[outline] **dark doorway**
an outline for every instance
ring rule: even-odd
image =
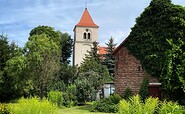
[[[158,97],[160,100],[161,98],[160,85],[162,84],[159,83],[150,83],[149,86],[148,90],[149,88],[149,96],[156,97]]]

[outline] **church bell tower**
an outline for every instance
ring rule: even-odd
[[[98,30],[99,26],[94,23],[86,7],[81,18],[78,24],[76,24],[73,31],[74,31],[74,38],[73,55],[73,65],[76,65],[81,66],[79,65],[83,62],[83,58],[85,58],[85,55],[89,53],[87,52],[90,51],[93,43],[94,41],[98,41]]]

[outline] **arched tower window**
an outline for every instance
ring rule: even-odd
[[[92,39],[91,32],[91,30],[89,29],[85,29],[83,33],[83,39],[90,40]]]
[[[86,33],[84,33],[83,38],[86,39]]]
[[[88,39],[91,39],[91,36],[89,32],[88,35]]]

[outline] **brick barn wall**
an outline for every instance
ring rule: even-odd
[[[131,90],[133,95],[137,94],[139,91],[140,85],[142,81],[145,76],[149,76],[150,82],[154,83],[159,81],[155,78],[148,75],[144,70],[141,65],[139,60],[138,60],[131,54],[129,52],[126,47],[122,46],[114,53],[116,63],[115,68],[115,92],[123,96],[127,87],[130,87]]]

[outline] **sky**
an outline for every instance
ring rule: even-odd
[[[0,0],[0,33],[7,34],[10,41],[14,41],[16,43],[22,48],[27,41],[29,36],[29,32],[34,28],[40,25],[45,25],[50,26],[55,28],[55,30],[59,30],[64,33],[67,32],[72,38],[74,37],[73,32],[74,27],[80,20],[85,8],[85,1],[87,1],[87,8],[93,20],[99,27],[99,42],[101,46],[105,46],[105,44],[108,40],[112,36],[118,45],[128,36],[131,30],[135,23],[135,19],[140,15],[149,4],[151,0]],[[185,0],[172,0],[172,3],[180,5],[185,7]]]

